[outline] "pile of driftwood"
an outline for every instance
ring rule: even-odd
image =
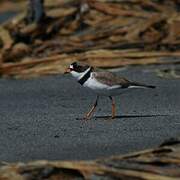
[[[113,1],[83,0],[69,1],[57,0],[53,1],[49,0],[45,0],[44,18],[38,22],[32,22],[28,20],[28,14],[26,10],[13,19],[5,23],[0,26],[0,72],[1,76],[10,76],[21,77],[38,76],[44,74],[51,74],[63,72],[65,67],[70,63],[74,61],[84,61],[92,65],[99,67],[118,67],[128,65],[167,64],[175,64],[180,63],[180,59],[171,57],[180,57],[180,4],[178,0],[145,0],[125,0]]]
[[[0,179],[7,180],[31,180],[36,179],[40,180],[44,179],[49,180],[69,180],[76,179],[81,180],[85,179],[90,180],[113,180],[118,179],[125,180],[129,179],[144,180],[176,180],[180,179],[180,141],[177,139],[171,139],[164,143],[159,147],[154,149],[133,153],[128,155],[120,156],[116,156],[109,158],[92,161],[73,161],[75,162],[67,161],[38,161],[27,163],[6,164],[2,164],[0,168]]]

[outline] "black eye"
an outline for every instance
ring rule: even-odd
[[[71,64],[73,67],[73,68],[77,68],[78,66],[76,62],[75,62]]]

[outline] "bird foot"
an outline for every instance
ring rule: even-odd
[[[83,117],[83,121],[84,119],[86,121],[91,119],[91,116],[86,115]]]

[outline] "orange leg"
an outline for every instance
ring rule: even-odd
[[[85,116],[84,119],[86,119],[86,120],[90,119],[93,113],[94,112],[98,102],[99,96],[97,96],[96,100],[93,106],[90,110]]]
[[[115,118],[116,110],[115,103],[114,99],[110,96],[109,97],[112,103],[112,116],[111,117],[112,119]]]

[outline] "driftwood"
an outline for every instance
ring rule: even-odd
[[[0,26],[0,75],[5,76],[26,77],[47,74],[62,73],[67,65],[74,61],[85,61],[92,65],[99,67],[118,67],[130,65],[165,64],[175,64],[180,63],[179,58],[174,61],[172,57],[180,57],[180,32],[179,28],[180,24],[179,8],[180,6],[178,1],[167,1],[169,0],[159,1],[150,0],[144,1],[139,0],[117,1],[80,0],[76,1],[70,0],[66,1],[58,0],[55,1],[45,0],[46,16],[41,22],[27,23],[26,11],[20,14],[10,21],[8,21]],[[24,7],[25,5],[22,1],[21,6]]]
[[[120,179],[125,180],[129,179],[146,180],[176,180],[180,179],[180,140],[176,139],[170,139],[157,148],[133,153],[127,155],[110,157],[111,158],[100,159],[92,161],[38,161],[26,163],[18,163],[10,164],[2,162],[0,169],[0,179],[13,180],[31,180],[36,179],[40,180],[44,179],[49,180],[61,180],[82,179],[95,180],[99,179],[104,180],[109,180]]]

